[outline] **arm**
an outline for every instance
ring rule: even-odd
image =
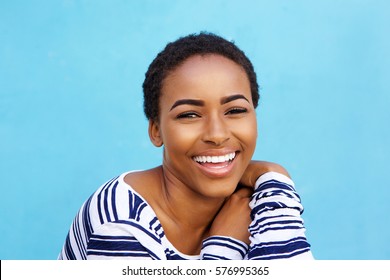
[[[222,208],[216,216],[210,229],[210,237],[204,241],[201,255],[202,259],[242,259],[246,257],[250,243],[248,227],[252,221],[250,215],[251,210],[249,205],[253,192],[253,187],[258,177],[263,174],[271,170],[278,170],[286,174],[288,172],[278,165],[266,162],[252,161],[243,176],[240,182],[240,186],[225,202]]]
[[[103,185],[84,203],[74,220],[70,229],[63,248],[58,259],[85,259],[89,260],[100,259],[162,259],[166,258],[164,251],[161,245],[161,240],[156,232],[158,224],[156,219],[152,220],[153,216],[149,212],[145,201],[129,189],[127,185],[121,184],[116,177]]]
[[[201,250],[200,259],[203,260],[243,260],[247,253],[248,249],[248,245],[242,241],[229,236],[216,235],[212,235],[203,241],[203,245]]]
[[[210,229],[210,237],[203,242],[203,247],[201,253],[201,259],[230,259],[241,260],[246,256],[249,246],[249,237],[248,226],[251,220],[250,215],[249,201],[253,191],[248,188],[241,188],[231,195],[225,202],[222,208],[216,216]]]
[[[305,229],[301,215],[303,211],[299,195],[295,192],[294,184],[283,167],[273,164],[261,162],[252,162],[243,178],[245,184],[253,184],[254,190],[250,204],[252,221],[249,227],[251,244],[248,254],[248,259],[282,259],[286,258],[307,259],[312,259],[313,257],[310,250],[310,246],[306,239],[305,233]]]
[[[73,222],[68,234],[64,245],[58,258],[60,260],[77,260],[120,259],[158,259],[166,255],[161,253],[161,245],[154,239],[147,235],[141,226],[134,221],[129,220],[112,222],[101,224],[96,223],[96,212],[90,212],[90,199],[80,210]],[[144,241],[144,244],[150,244],[150,248],[148,249],[143,246],[140,241]],[[149,250],[154,249],[156,252]]]

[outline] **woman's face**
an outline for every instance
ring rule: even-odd
[[[203,56],[197,55],[191,57],[169,74],[164,81],[160,101],[160,107],[159,124],[151,122],[150,130],[152,141],[157,145],[164,145],[164,159],[163,164],[165,172],[169,172],[182,184],[192,191],[207,197],[226,197],[233,193],[255,150],[257,131],[256,113],[252,101],[249,81],[243,68],[231,60],[219,55],[212,54]]]

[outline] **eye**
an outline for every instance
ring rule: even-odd
[[[247,112],[249,111],[245,108],[237,107],[235,107],[230,109],[224,114],[227,115],[233,115],[242,114]]]
[[[180,114],[175,118],[180,119],[192,119],[200,117],[200,115],[194,112],[185,112]]]

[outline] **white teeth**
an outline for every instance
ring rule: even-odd
[[[196,156],[193,158],[196,162],[203,163],[218,163],[227,162],[234,159],[236,154],[234,151],[233,153],[227,154],[223,156]]]

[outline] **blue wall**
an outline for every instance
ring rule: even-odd
[[[389,181],[390,135],[390,1],[365,0],[230,1],[150,1],[0,1],[0,172],[1,176],[0,215],[0,259],[55,259],[61,248],[71,221],[84,200],[103,182],[126,170],[152,167],[161,163],[161,150],[151,145],[147,133],[147,124],[142,111],[142,80],[149,63],[167,42],[189,33],[208,30],[235,41],[253,61],[261,84],[261,101],[258,109],[259,125],[259,138],[256,158],[280,163],[285,166],[293,177],[306,209],[304,216],[314,255],[319,259],[390,259],[390,185]]]

